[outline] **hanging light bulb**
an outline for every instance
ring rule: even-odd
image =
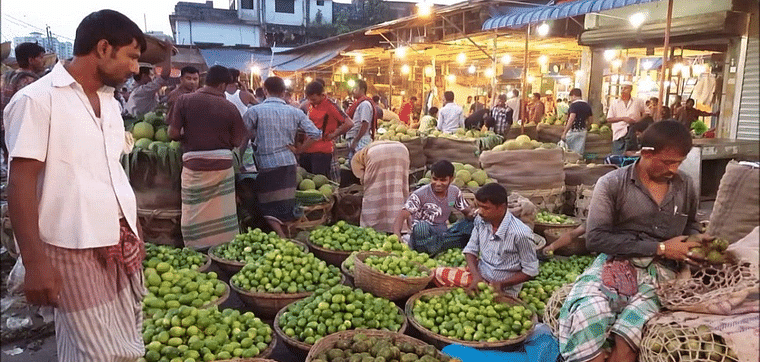
[[[535,77],[531,75],[528,75],[527,78],[528,83],[533,83],[535,79]]]
[[[490,68],[486,68],[484,72],[485,77],[490,78],[492,78],[494,75],[494,69],[489,67]]]
[[[644,23],[646,19],[646,15],[642,12],[637,12],[629,16],[629,21],[630,23],[633,27],[638,29]]]
[[[448,74],[446,77],[447,81],[450,83],[455,83],[456,81],[456,76],[453,74]]]
[[[435,69],[431,66],[426,66],[424,69],[425,76],[430,77],[436,76],[435,75]]]
[[[349,70],[347,65],[342,65],[341,68],[341,72],[345,74],[346,72],[347,74]]]
[[[458,63],[460,64],[464,64],[466,62],[467,58],[466,54],[464,53],[459,53],[456,58]]]
[[[251,67],[251,73],[255,75],[260,75],[261,69],[259,66],[255,66],[255,65]]]
[[[410,72],[410,66],[406,64],[403,64],[401,68],[401,73],[404,74],[409,74]]]
[[[347,82],[348,87],[350,88],[354,88],[356,84],[355,80],[353,79],[349,79]]]
[[[417,8],[417,12],[420,17],[429,17],[432,13],[432,5],[430,2],[423,0],[416,4]]]
[[[400,59],[402,59],[406,56],[408,48],[404,46],[400,46],[395,49],[395,56]]]
[[[360,54],[356,56],[355,59],[354,59],[357,64],[363,64],[364,60],[364,59],[363,55]]]
[[[651,69],[653,65],[653,62],[651,61],[643,61],[641,64],[642,68],[647,71]]]
[[[609,49],[604,51],[603,55],[606,61],[612,61],[617,55],[617,50],[613,49]]]
[[[287,88],[291,87],[292,83],[292,80],[290,78],[286,78],[285,80],[284,78],[284,83]]]
[[[541,37],[548,35],[550,28],[548,24],[546,23],[542,23],[537,29],[537,31],[538,35],[543,36]]]
[[[681,69],[681,73],[682,77],[686,78],[690,78],[691,74],[691,67],[687,66],[683,66]]]
[[[475,65],[471,65],[470,67],[469,65],[468,71],[470,74],[474,74],[475,73],[477,69],[476,69]]]
[[[703,64],[697,64],[693,66],[693,70],[694,75],[698,77],[699,76],[706,71],[706,66]]]
[[[541,65],[546,65],[548,62],[548,57],[545,55],[540,55],[538,59],[538,63]]]
[[[614,59],[611,63],[612,67],[616,69],[620,68],[622,65],[622,60],[620,59]]]
[[[501,63],[505,65],[508,65],[511,61],[511,56],[508,54],[506,54],[501,57]]]
[[[309,76],[305,77],[304,81],[307,83],[311,83],[313,80],[313,78]]]

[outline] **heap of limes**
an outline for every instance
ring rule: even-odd
[[[321,287],[326,288],[340,283],[341,275],[339,269],[317,258],[311,253],[304,253],[295,243],[278,250],[273,250],[266,253],[254,263],[250,263],[243,267],[241,271],[231,277],[231,282],[237,287],[254,292],[285,293],[311,292]]]
[[[249,228],[247,233],[236,235],[233,241],[218,246],[214,251],[214,255],[227,260],[242,262],[253,262],[269,251],[297,245],[288,240],[280,238],[275,232],[265,233],[258,228],[254,229]]]
[[[286,311],[279,317],[279,326],[287,336],[294,338],[307,344],[312,344],[328,334],[346,330],[359,328],[398,331],[404,321],[404,317],[394,303],[386,299],[376,297],[359,289],[355,289],[342,285],[338,285],[328,289],[321,289],[310,296],[288,306]]]
[[[143,265],[147,268],[155,268],[161,262],[166,262],[176,269],[197,269],[205,263],[205,258],[203,254],[192,249],[188,248],[178,248],[166,245],[157,245],[150,243],[145,243],[146,255]]]
[[[532,318],[535,313],[521,305],[512,305],[495,301],[493,289],[482,281],[479,285],[480,292],[473,295],[468,294],[461,288],[454,288],[441,295],[424,295],[414,303],[413,309],[414,319],[424,327],[439,335],[465,341],[494,342],[517,338],[527,333],[533,326]]]
[[[364,263],[371,268],[385,274],[397,276],[416,277],[421,277],[428,276],[429,272],[421,268],[406,258],[392,254],[384,256],[378,256],[372,255],[368,256],[364,259]]]
[[[388,236],[371,228],[358,227],[347,223],[341,220],[332,226],[324,226],[311,231],[309,238],[310,242],[327,249],[346,251],[366,251],[382,247],[385,242],[398,243],[398,238],[394,235]]]
[[[144,357],[147,362],[166,361],[212,361],[236,358],[249,358],[257,356],[268,347],[273,338],[272,328],[258,318],[251,312],[241,314],[238,310],[226,309],[220,312],[216,307],[209,309],[199,309],[183,306],[179,308],[157,313],[143,322],[143,337],[146,352]]]
[[[384,251],[409,261],[417,262],[431,269],[435,268],[440,265],[436,260],[430,257],[427,253],[414,251],[416,250],[409,249],[407,245],[402,243],[386,241],[382,247],[370,250],[373,251]],[[355,262],[354,256],[359,252],[354,252],[344,261],[343,265],[353,274]]]
[[[207,303],[215,301],[225,293],[227,287],[222,281],[218,280],[216,272],[203,273],[188,269],[176,270],[165,262],[157,263],[156,268],[145,268],[145,277],[148,293],[143,301],[145,313],[151,314],[160,310],[178,308],[182,305],[186,306],[201,307]]]
[[[541,263],[539,267],[539,273],[534,279],[524,283],[519,296],[528,306],[532,310],[536,312],[540,315],[543,315],[545,304],[551,296],[553,292],[565,284],[574,282],[577,277],[593,262],[594,256],[585,255],[581,256],[574,255],[564,260],[554,259]]]
[[[452,248],[440,253],[433,258],[442,266],[457,267],[463,267],[467,265],[466,258],[461,248]]]
[[[438,351],[433,345],[413,344],[400,338],[388,336],[369,337],[364,333],[357,333],[349,338],[336,340],[328,349],[321,353],[315,355],[313,362],[367,361],[372,361],[435,362],[447,362],[456,360]]]
[[[539,211],[536,215],[536,222],[547,224],[558,224],[556,225],[572,224],[576,222],[567,215],[550,213],[551,212],[545,211]]]

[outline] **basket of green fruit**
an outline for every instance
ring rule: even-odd
[[[349,257],[348,257],[341,263],[340,268],[347,281],[352,285],[354,285],[354,279],[355,255],[359,252],[352,252]]]
[[[168,263],[177,270],[186,268],[189,269],[194,269],[200,272],[206,271],[211,263],[211,259],[206,255],[190,248],[179,248],[167,245],[159,245],[146,242],[145,245],[146,255],[143,263],[144,267],[155,268],[158,263],[164,262]]]
[[[407,326],[407,322],[402,310],[392,302],[386,299],[376,297],[359,289],[354,289],[343,285],[339,285],[328,289],[323,289],[308,297],[290,304],[278,312],[273,323],[275,332],[283,341],[288,349],[300,359],[304,359],[314,344],[326,336],[341,331],[357,329],[366,329],[387,330],[404,334]]]
[[[458,344],[475,348],[490,349],[501,349],[524,341],[532,331],[538,317],[520,301],[509,296],[497,294],[486,283],[480,283],[480,290],[477,294],[471,295],[461,288],[438,288],[421,291],[408,299],[405,306],[405,311],[410,324],[420,331],[422,339],[439,348],[452,344]]]
[[[143,302],[144,310],[148,315],[160,310],[178,308],[183,305],[199,308],[208,308],[221,304],[228,299],[230,292],[229,286],[223,281],[218,279],[215,272],[204,273],[189,269],[176,270],[167,263],[163,261],[154,268],[145,268],[145,279],[148,292]]]
[[[339,267],[344,260],[354,251],[368,250],[381,247],[390,238],[395,238],[395,236],[390,237],[373,229],[354,226],[341,220],[334,225],[321,227],[311,231],[307,243],[311,251],[319,258],[332,265]]]
[[[334,361],[340,358],[346,358],[350,355],[359,355],[363,357],[373,357],[375,362],[382,357],[380,360],[391,361],[395,360],[406,361],[445,362],[453,361],[451,357],[441,352],[433,346],[418,339],[396,332],[360,329],[340,332],[326,336],[316,343],[310,350],[304,362],[323,362]]]
[[[356,286],[361,289],[379,297],[395,300],[406,298],[424,289],[432,281],[433,273],[426,267],[420,263],[401,256],[381,251],[358,252],[354,259],[355,264],[354,273]]]
[[[562,214],[556,214],[545,211],[540,211],[536,214],[534,232],[545,237],[544,231],[549,228],[570,229],[578,227],[581,223],[578,219]]]
[[[253,262],[269,251],[286,247],[293,244],[299,246],[304,252],[308,252],[308,247],[304,244],[298,241],[290,239],[282,239],[274,233],[264,233],[259,229],[250,230],[246,233],[236,235],[235,239],[229,242],[215,246],[209,249],[208,255],[221,269],[230,274],[236,273],[249,262]]]
[[[337,268],[318,259],[311,253],[303,253],[294,246],[290,249],[269,251],[257,263],[244,266],[241,271],[231,277],[231,285],[243,302],[265,318],[273,318],[280,309],[293,302],[304,298],[310,295],[319,288],[329,288],[342,282],[342,275]]]

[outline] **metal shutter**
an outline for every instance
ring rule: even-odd
[[[741,98],[739,109],[737,133],[737,139],[750,140],[756,140],[760,139],[760,59],[760,39],[756,38],[749,38],[747,45],[747,55],[743,77],[743,82]]]

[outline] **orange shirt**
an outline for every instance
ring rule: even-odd
[[[407,102],[402,105],[402,106],[398,114],[400,120],[407,125],[409,125],[411,121],[411,117],[413,110],[413,106],[411,102]]]
[[[323,138],[315,142],[307,149],[306,153],[332,153],[334,148],[333,141],[326,138],[345,122],[345,118],[342,113],[333,102],[326,98],[316,106],[309,104],[308,116],[318,129],[322,130]]]

